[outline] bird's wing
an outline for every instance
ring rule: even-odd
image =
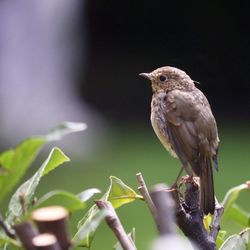
[[[199,157],[200,152],[199,147],[199,139],[197,125],[196,121],[200,115],[199,104],[200,104],[196,97],[189,92],[186,92],[177,90],[173,90],[167,94],[167,98],[165,100],[165,116],[167,123],[167,132],[171,143],[176,153],[184,165],[187,161],[192,167],[194,172],[199,176],[199,166],[197,165]]]

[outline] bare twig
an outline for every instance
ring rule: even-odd
[[[15,239],[15,235],[14,232],[11,231],[5,223],[3,218],[1,214],[0,215],[0,226],[4,231],[7,236],[13,239]]]
[[[106,217],[106,221],[108,225],[114,233],[121,245],[124,250],[136,250],[136,248],[133,241],[129,238],[124,229],[115,211],[110,202],[106,201],[98,200],[95,202],[99,209],[106,209],[108,210],[108,214]]]
[[[165,184],[157,184],[159,185],[154,186],[151,192],[150,191],[150,195],[154,204],[156,208],[157,217],[156,224],[160,235],[165,235],[174,234],[175,232],[175,221],[174,216],[175,218],[174,211],[174,202],[172,198],[168,192],[166,191],[167,187]]]
[[[221,218],[223,214],[224,210],[224,207],[219,204],[216,198],[215,210],[212,222],[210,226],[210,235],[214,240],[215,242],[216,240],[216,239],[220,230],[220,224]]]
[[[136,175],[138,182],[140,186],[138,188],[139,191],[143,197],[143,198],[149,209],[155,221],[159,220],[157,218],[156,208],[152,200],[147,187],[142,174],[141,173],[137,173]]]
[[[62,250],[68,250],[70,246],[70,237],[68,231],[67,222],[68,214],[67,210],[62,207],[58,206],[50,206],[52,207],[47,207],[38,209],[33,212],[32,214],[32,218],[33,220],[37,225],[40,233],[51,233],[55,235]]]
[[[35,247],[36,250],[59,250],[61,249],[59,244],[58,243],[57,238],[52,234],[44,233],[46,234],[40,234],[33,238],[32,242]]]
[[[23,222],[23,223],[18,224],[14,226],[14,228],[23,246],[26,250],[36,250],[32,242],[32,239],[38,234],[37,230],[35,230],[31,224],[32,223],[27,222]]]

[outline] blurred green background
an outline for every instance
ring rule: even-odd
[[[65,189],[77,193],[87,188],[96,187],[105,192],[109,185],[109,176],[114,175],[121,179],[127,184],[136,190],[138,185],[135,176],[137,172],[142,172],[148,187],[158,183],[165,183],[170,184],[175,180],[180,166],[179,162],[168,154],[159,142],[150,127],[132,126],[124,126],[114,127],[111,134],[107,136],[105,140],[101,142],[103,145],[89,156],[82,159],[72,158],[72,161],[59,168],[43,179],[37,193],[38,197],[50,190],[55,189]],[[220,202],[228,189],[244,182],[250,179],[249,168],[249,153],[250,143],[249,126],[245,126],[229,127],[225,124],[220,124],[219,128],[221,143],[219,155],[219,172],[214,172],[216,195]],[[117,210],[126,231],[130,231],[134,226],[136,229],[136,242],[139,249],[148,249],[152,241],[156,235],[156,231],[150,214],[147,208],[142,201],[138,201],[125,205]],[[112,233],[103,222],[101,226],[97,231],[93,244],[93,250],[106,249],[111,249],[116,241]],[[237,203],[248,211],[250,206],[249,192],[242,192]],[[239,231],[241,227],[229,221],[224,225],[222,225],[222,229],[229,230],[230,233]],[[75,223],[84,213],[78,212],[72,216],[71,230],[72,234],[75,230]],[[92,200],[87,204],[92,205]],[[88,133],[87,130],[82,133]]]

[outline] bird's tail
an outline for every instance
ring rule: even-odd
[[[211,159],[207,157],[204,157],[201,161],[200,183],[201,201],[201,209],[204,213],[205,214],[209,214],[207,213],[213,214],[215,209],[215,205],[214,188],[213,175],[213,171],[212,166]]]

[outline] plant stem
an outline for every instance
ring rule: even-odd
[[[129,238],[124,229],[115,211],[110,202],[106,201],[99,200],[95,201],[95,202],[99,209],[106,209],[108,212],[108,214],[105,219],[108,225],[114,233],[121,245],[124,250],[136,250],[136,248],[133,241]]]
[[[136,174],[137,180],[140,186],[138,188],[139,191],[143,197],[144,200],[148,207],[150,212],[151,212],[152,217],[153,217],[155,222],[158,221],[157,216],[156,208],[155,205],[152,200],[147,187],[142,174],[140,173],[138,173]]]

